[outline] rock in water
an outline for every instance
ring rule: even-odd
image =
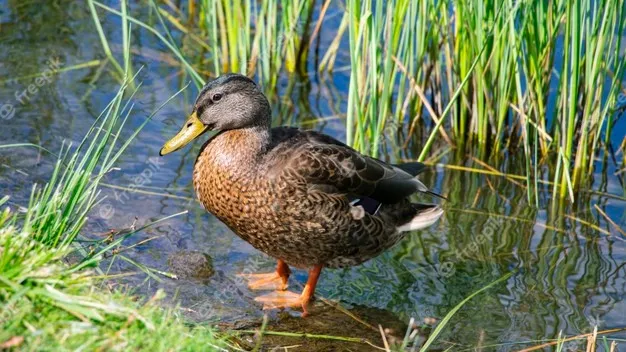
[[[173,253],[168,257],[168,264],[171,271],[181,279],[186,279],[190,278],[199,279],[209,279],[214,273],[213,264],[210,256],[202,252],[196,251],[181,250]]]

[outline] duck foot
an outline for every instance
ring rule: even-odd
[[[305,317],[309,314],[307,308],[308,302],[303,295],[294,292],[288,291],[277,291],[261,296],[255,298],[255,301],[263,303],[263,310],[275,309],[290,308],[301,307],[303,311],[302,316]]]
[[[274,309],[301,306],[303,312],[301,317],[306,317],[310,314],[307,309],[310,301],[314,299],[315,290],[323,265],[317,265],[310,269],[308,278],[302,294],[298,294],[290,291],[276,291],[269,294],[258,297],[254,300],[264,304],[263,309]]]
[[[239,274],[238,276],[242,277],[248,280],[248,288],[252,290],[285,290],[287,287],[287,280],[283,280],[283,279],[278,273],[274,272],[274,273],[248,274]]]
[[[248,280],[248,287],[252,290],[286,290],[288,285],[288,281],[291,271],[285,262],[281,260],[278,260],[276,271],[272,273],[250,274],[239,274],[239,276]]]

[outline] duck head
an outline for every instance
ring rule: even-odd
[[[271,119],[271,108],[267,99],[254,81],[244,75],[236,74],[227,74],[219,77],[205,85],[195,101],[193,111],[178,134],[164,144],[159,155],[169,154],[181,148],[207,131],[222,131],[258,127],[267,129],[270,125]]]

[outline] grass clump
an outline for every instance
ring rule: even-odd
[[[69,266],[63,263],[65,252],[44,246],[30,238],[26,233],[17,233],[14,229],[2,228],[0,239],[5,250],[8,237],[18,238],[14,245],[24,245],[29,252],[19,254],[20,262],[12,261],[21,274],[8,280],[3,269],[0,297],[3,307],[1,313],[0,344],[25,350],[40,351],[76,350],[82,348],[86,350],[210,350],[225,345],[209,327],[190,327],[184,324],[182,317],[172,309],[165,309],[156,303],[161,296],[160,294],[142,304],[127,293],[112,291],[105,287],[96,285],[99,281],[88,271],[73,272]]]
[[[100,201],[98,186],[101,179],[110,169],[146,122],[127,139],[121,139],[122,130],[132,110],[132,103],[124,98],[128,85],[124,84],[75,150],[68,146],[62,148],[49,182],[42,187],[33,186],[29,204],[23,211],[16,212],[7,207],[8,197],[0,199],[0,272],[0,346],[7,348],[15,347],[24,350],[74,350],[78,349],[157,350],[183,350],[214,349],[224,344],[209,328],[187,327],[175,310],[162,308],[154,303],[164,295],[159,293],[145,303],[140,303],[129,294],[107,288],[104,275],[96,275],[98,262],[111,245],[89,254],[73,240],[78,237],[91,209]],[[2,149],[16,146],[6,145]]]

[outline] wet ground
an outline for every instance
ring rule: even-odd
[[[331,303],[316,302],[317,315],[307,320],[293,318],[299,313],[271,312],[267,330],[364,339],[377,346],[384,345],[377,325],[389,330],[389,338],[402,337],[411,316],[419,323],[442,317],[468,295],[515,269],[516,275],[469,302],[452,320],[439,339],[442,347],[455,350],[557,337],[559,330],[568,335],[586,332],[596,325],[601,330],[626,326],[626,237],[593,208],[597,205],[622,228],[626,228],[626,202],[623,179],[610,154],[597,159],[594,186],[578,195],[579,201],[574,207],[552,208],[549,186],[544,187],[538,210],[527,203],[524,185],[509,179],[455,170],[445,164],[481,167],[470,158],[446,157],[421,180],[449,198],[444,217],[431,229],[410,234],[396,248],[356,268],[324,271],[317,294]],[[186,117],[197,92],[192,86],[163,109],[132,144],[115,171],[108,175],[103,192],[108,198],[92,213],[84,235],[93,239],[116,230],[187,210],[185,214],[131,236],[124,245],[139,244],[115,257],[102,268],[112,273],[137,272],[119,283],[135,288],[137,293],[149,295],[162,288],[191,320],[249,329],[259,327],[264,314],[238,273],[246,271],[271,271],[276,263],[237,237],[195,201],[191,181],[193,163],[201,142],[163,159],[157,154],[164,141],[175,133]],[[102,49],[87,6],[67,1],[0,1],[0,65],[1,143],[33,142],[56,152],[64,140],[79,141],[119,86],[103,59]],[[299,80],[281,109],[281,122],[317,129],[343,139],[343,121],[335,117],[335,107],[345,106],[349,77],[346,71],[339,70],[322,81],[315,75]],[[136,27],[133,32],[134,67],[145,66],[140,75],[143,87],[135,98],[136,108],[128,132],[188,81],[174,59],[157,39]],[[32,147],[0,151],[0,194],[10,194],[13,206],[25,205],[33,183],[46,182],[55,158]],[[264,343],[288,346],[308,345],[307,350],[330,350],[339,340],[268,335]],[[504,161],[486,160],[489,164],[507,173],[524,174],[523,155],[511,154]],[[171,258],[181,251],[194,251],[202,275],[185,275],[180,262]],[[22,93],[53,64],[61,69],[34,92]],[[119,38],[121,31],[118,17],[106,15],[103,25],[108,37]],[[389,150],[388,160],[415,158],[417,150]],[[626,131],[624,120],[617,120],[613,143],[617,148]],[[365,342],[341,342],[344,350],[360,351],[370,347]],[[304,282],[307,273],[297,270],[289,283],[293,289]],[[340,19],[329,9],[329,29]],[[511,350],[511,345],[497,345],[483,350]],[[348,58],[340,55],[337,67],[346,66]],[[146,16],[142,9],[134,8],[133,16]],[[114,53],[119,56],[120,45],[113,46]],[[626,338],[625,333],[611,335]]]

